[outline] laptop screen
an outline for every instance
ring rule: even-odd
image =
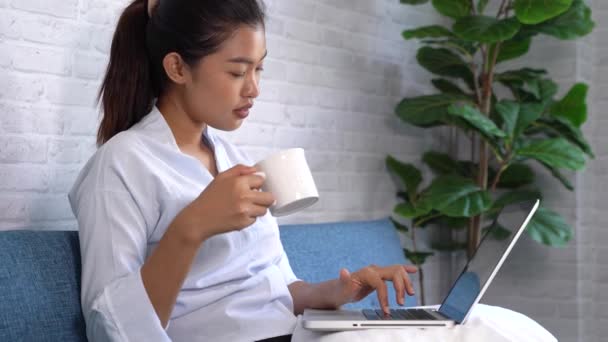
[[[475,303],[482,290],[491,277],[494,270],[509,247],[532,210],[535,206],[535,202],[523,202],[505,207],[491,224],[490,228],[485,230],[481,242],[473,256],[455,282],[438,311],[458,323],[462,323],[468,312]],[[502,240],[498,240],[488,235],[501,228],[509,232],[509,236]]]

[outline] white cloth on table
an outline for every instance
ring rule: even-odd
[[[396,342],[402,341],[431,342],[441,341],[454,342],[464,341],[469,342],[528,342],[553,342],[557,340],[552,334],[532,319],[522,314],[500,307],[481,304],[477,304],[465,325],[457,325],[451,328],[417,328],[373,329],[336,332],[317,332],[306,329],[302,326],[302,315],[298,315],[298,321],[291,342],[383,342],[387,341]]]

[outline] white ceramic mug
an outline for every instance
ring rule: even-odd
[[[310,206],[318,201],[319,195],[313,178],[302,148],[293,148],[276,152],[265,159],[254,164],[265,176],[265,182],[260,190],[272,193],[276,201],[269,209],[273,216],[284,216],[294,213]]]

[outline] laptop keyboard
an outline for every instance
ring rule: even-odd
[[[379,309],[376,310],[370,309],[361,310],[368,320],[437,320],[437,318],[429,313],[423,309],[390,309],[390,315],[386,315],[383,311]]]

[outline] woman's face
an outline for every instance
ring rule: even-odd
[[[231,131],[239,128],[243,121],[247,111],[237,111],[237,109],[250,107],[259,94],[259,85],[260,75],[263,68],[263,61],[267,53],[264,28],[255,28],[243,25],[238,28],[230,38],[223,43],[218,51],[203,58],[191,71],[191,76],[184,86],[183,101],[186,111],[193,121],[205,123],[214,128],[226,131]]]

